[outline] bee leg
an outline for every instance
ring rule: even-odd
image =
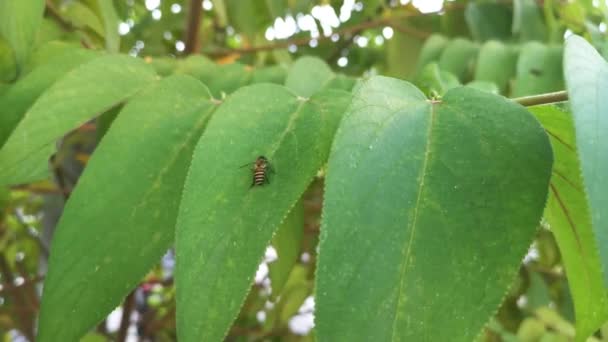
[[[270,184],[270,180],[268,179],[271,178],[267,175],[265,178],[265,183]]]
[[[251,186],[250,184],[250,188],[253,188],[255,185],[255,177],[252,181]]]

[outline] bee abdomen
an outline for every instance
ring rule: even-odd
[[[266,178],[266,174],[265,170],[256,170],[254,173],[254,184],[257,185],[261,185],[265,182]]]

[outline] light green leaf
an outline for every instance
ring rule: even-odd
[[[542,12],[536,1],[532,0],[513,0],[514,12],[512,30],[513,33],[519,35],[520,41],[528,41],[532,40],[543,41],[547,40],[547,31],[542,16]]]
[[[100,15],[103,22],[106,50],[110,52],[115,53],[119,52],[120,48],[120,36],[118,30],[119,23],[119,19],[114,8],[113,1],[101,0],[97,0],[97,4],[99,8]]]
[[[119,55],[110,55],[97,58],[70,71],[41,96],[27,112],[0,151],[0,180],[0,184],[16,184],[36,180],[39,175],[31,172],[46,164],[47,154],[40,151],[47,152],[54,142],[69,131],[76,128],[96,116],[123,102],[146,86],[155,81],[156,77],[152,69],[142,61],[131,57]],[[27,164],[29,170],[24,170]]]
[[[488,81],[493,82],[498,85],[502,93],[506,93],[511,80],[515,76],[517,60],[517,54],[514,49],[497,41],[487,41],[481,48],[475,70],[475,80],[480,81]]]
[[[439,95],[440,96],[446,93],[450,89],[457,87],[461,85],[457,77],[449,72],[440,70],[436,63],[432,63],[426,65],[419,74],[416,80],[416,84],[427,96],[431,97]]]
[[[0,96],[0,108],[2,108],[2,115],[0,115],[0,148],[4,144],[13,130],[25,114],[28,109],[40,95],[58,79],[70,70],[79,65],[87,62],[99,55],[93,51],[81,49],[75,49],[56,56],[49,60],[45,64],[41,65],[14,84],[10,89]]]
[[[73,25],[78,28],[89,28],[102,38],[105,34],[104,27],[100,19],[94,11],[85,4],[80,2],[67,2],[61,9],[61,15]]]
[[[242,88],[228,97],[214,115],[194,152],[179,211],[176,240],[177,266],[176,271],[178,340],[183,341],[219,341],[224,337],[239,309],[251,284],[253,276],[273,234],[307,187],[319,168],[326,162],[334,132],[351,97],[345,91],[329,90],[307,99],[298,97],[282,86],[267,84],[257,84]],[[251,187],[253,171],[239,166],[253,162],[261,155],[266,156],[275,172],[270,174],[270,185]]]
[[[42,43],[39,48],[32,52],[27,63],[22,70],[21,78],[28,74],[33,70],[48,63],[55,61],[55,58],[71,51],[80,50],[86,50],[91,53],[96,52],[90,49],[83,49],[80,43],[70,42],[55,40]],[[69,58],[67,55],[65,58]]]
[[[555,105],[528,108],[542,124],[549,135],[555,156],[548,201],[545,211],[545,217],[557,241],[568,279],[569,288],[572,295],[575,309],[577,337],[579,341],[584,341],[600,327],[608,318],[608,300],[603,283],[603,279],[598,251],[591,224],[584,186],[580,172],[580,166],[576,150],[575,132],[571,114],[560,109]]]
[[[522,46],[520,55],[517,64],[517,72],[512,97],[517,97],[533,95],[562,90],[564,89],[564,81],[562,68],[563,52],[563,47],[554,45],[549,46],[536,42],[529,42]]]
[[[271,281],[272,291],[272,296],[276,298],[281,295],[282,290],[287,280],[292,269],[296,263],[299,257],[304,230],[304,209],[301,201],[296,204],[282,224],[279,228],[271,243],[277,253],[278,258],[269,264],[269,276]]]
[[[328,83],[334,79],[335,75],[329,66],[322,60],[318,58],[305,56],[300,58],[293,64],[288,73],[286,78],[285,85],[298,95],[302,97],[309,97],[319,90],[325,87]]]
[[[291,317],[296,314],[306,299],[311,294],[312,284],[307,278],[308,268],[298,264],[292,271],[289,277],[289,280],[285,288],[284,293],[281,297],[276,309],[279,311],[279,320],[282,322],[288,322]]]
[[[495,83],[488,81],[482,81],[476,80],[471,82],[470,82],[465,85],[466,87],[470,87],[483,91],[494,94],[499,94],[500,92],[498,87]]]
[[[408,34],[397,31],[395,31],[394,36],[386,42],[386,70],[384,74],[392,77],[405,79],[410,77],[416,72],[416,65],[421,51],[424,45],[422,39]],[[407,54],[403,52],[407,50]]]
[[[255,69],[253,72],[251,83],[260,83],[265,82],[269,83],[284,84],[286,78],[287,72],[286,68],[281,65],[277,65],[273,66]]]
[[[420,52],[417,69],[420,69],[432,62],[437,62],[439,59],[449,40],[445,37],[441,35],[437,34],[433,34],[426,40]]]
[[[374,77],[361,83],[354,93],[352,103],[337,132],[328,166],[317,271],[316,296],[316,325],[318,341],[472,341],[499,305],[517,273],[522,259],[534,237],[545,204],[552,160],[550,144],[541,126],[524,108],[501,97],[465,87],[449,90],[441,101],[428,101],[420,91],[407,82],[383,77]],[[437,322],[442,322],[441,329],[436,329]]]
[[[3,36],[11,45],[14,51],[18,65],[22,67],[25,63],[33,46],[34,41],[43,16],[44,4],[44,0],[0,0],[0,36]]]
[[[458,77],[459,81],[466,81],[472,78],[473,65],[479,49],[478,45],[468,40],[461,38],[456,38],[448,43],[446,47],[443,51],[438,64],[439,64],[440,69],[451,73]]]
[[[48,275],[45,282],[38,337],[38,341],[73,341],[80,337],[110,312],[162,256],[173,242],[175,224],[180,197],[193,149],[208,119],[215,108],[207,89],[199,81],[187,76],[172,76],[138,94],[126,105],[94,153],[67,204],[53,239]],[[86,221],[86,235],[82,232]]]
[[[226,11],[229,23],[238,31],[252,38],[256,34],[272,24],[272,22],[275,18],[270,17],[264,3],[266,1],[253,1],[231,0],[222,0],[225,6]]]
[[[191,56],[184,60],[179,62],[175,72],[179,74],[186,74],[194,76],[208,86],[212,94],[216,98],[221,98],[250,83],[253,73],[249,71],[247,66],[237,63],[218,65],[206,58],[201,56]]]
[[[608,174],[608,140],[605,133],[608,129],[608,65],[592,46],[579,36],[572,36],[566,42],[566,46],[564,66],[567,83],[574,119],[577,143],[583,178],[584,187],[588,196],[588,200],[593,228],[601,260],[605,287],[608,288],[608,217],[605,213],[608,206],[608,184],[605,179]]]

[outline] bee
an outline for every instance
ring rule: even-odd
[[[259,156],[253,163],[249,163],[242,166],[240,168],[247,166],[252,165],[252,183],[250,187],[258,186],[262,186],[265,184],[270,184],[269,177],[269,173],[275,173],[271,165],[268,160],[265,156]]]

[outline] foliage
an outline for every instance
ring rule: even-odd
[[[606,130],[608,76],[606,26],[608,9],[591,1],[449,1],[440,12],[424,13],[413,4],[390,1],[212,1],[0,1],[0,295],[0,328],[7,336],[48,341],[124,341],[132,324],[141,338],[188,341],[247,340],[326,341],[374,340],[469,341],[608,340],[608,235],[605,224],[607,147],[601,132]],[[269,159],[268,184],[252,186],[254,161],[261,155]],[[315,313],[315,329],[302,329],[296,322]],[[108,329],[116,306],[123,312],[118,328]],[[41,298],[34,284],[44,280]],[[201,54],[185,54],[200,47]]]

